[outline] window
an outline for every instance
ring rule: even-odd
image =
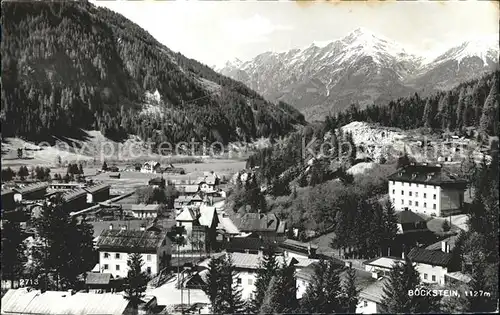
[[[237,284],[241,284],[242,283],[242,279],[241,278],[237,278]]]
[[[401,195],[404,195],[404,191],[402,189],[401,191]]]
[[[424,193],[423,197],[426,198],[426,193]]]
[[[436,194],[434,194],[433,197],[434,200],[436,200]]]
[[[424,184],[424,188],[427,188],[427,186],[428,185]]]
[[[419,184],[416,184],[417,189],[419,186]]]
[[[424,275],[424,279],[427,280],[428,276],[425,272]]]
[[[252,279],[248,279],[248,285],[252,285],[253,283]]]
[[[410,190],[409,194],[410,198],[412,196],[412,192]]]
[[[418,208],[419,204],[418,201],[415,201],[415,206],[417,206]]]
[[[392,201],[393,204],[395,204],[395,198],[393,198]]]
[[[108,270],[109,267],[108,264],[104,264],[104,270]]]
[[[120,265],[116,265],[115,267],[117,268],[115,268],[117,272],[118,271],[120,270]]]
[[[409,203],[410,207],[412,205],[412,201],[410,199]]]
[[[436,207],[436,204],[433,204],[433,208],[435,211]]]
[[[151,267],[147,267],[146,270],[147,273],[150,274],[151,274]]]
[[[409,187],[411,187],[411,183],[409,183]]]
[[[367,307],[368,305],[367,301],[364,301],[364,307]]]
[[[395,185],[395,181],[392,181],[392,184]]]
[[[418,197],[418,192],[415,192],[415,197],[419,198]]]
[[[404,200],[402,198],[401,203],[402,204],[404,204]]]
[[[147,257],[147,261],[151,261],[151,255],[147,255],[146,259]]]
[[[395,194],[395,189],[394,190],[393,188],[392,193]]]
[[[426,202],[424,202],[423,206],[425,209],[427,205]]]
[[[432,281],[435,282],[436,280],[436,276],[434,275],[432,275]]]
[[[116,253],[115,255],[115,259],[120,259],[120,253]]]
[[[104,253],[104,258],[109,258],[110,254],[108,253]]]

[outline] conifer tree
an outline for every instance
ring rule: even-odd
[[[141,302],[141,300],[145,295],[145,293],[149,279],[148,275],[142,270],[144,263],[142,259],[142,255],[138,252],[136,252],[129,255],[127,262],[128,269],[127,276],[125,280],[125,297],[130,301],[132,306],[136,309]]]
[[[208,265],[208,274],[206,279],[206,285],[202,288],[207,295],[211,303],[211,309],[212,313],[217,314],[222,313],[223,309],[223,298],[221,292],[223,288],[222,281],[222,275],[223,257],[220,257],[211,259]]]
[[[346,301],[343,297],[342,287],[340,280],[340,271],[339,269],[332,260],[320,260],[314,267],[314,275],[306,290],[305,294],[301,301],[301,307],[303,312],[310,313],[337,313],[341,311],[345,305]]]
[[[263,302],[263,300],[272,278],[276,273],[279,267],[276,257],[275,252],[275,247],[269,246],[265,248],[264,247],[262,260],[260,262],[255,282],[255,289],[256,287],[254,298],[252,302],[253,311],[257,312],[260,308]]]
[[[293,265],[289,265],[284,261],[272,279],[270,284],[266,292],[259,312],[264,314],[271,313],[293,313],[297,311],[299,306],[296,296],[296,287],[295,268]]]
[[[356,286],[356,273],[355,269],[351,267],[346,271],[345,278],[342,284],[343,300],[343,312],[353,314],[356,312],[356,308],[358,304],[358,299],[360,291]]]
[[[225,305],[224,314],[235,314],[244,313],[246,310],[246,303],[242,300],[241,291],[242,290],[239,286],[237,282],[237,273],[233,264],[232,258],[229,254],[226,259],[223,260],[222,269],[221,267],[222,275],[222,279],[224,288],[219,294],[223,295],[223,300],[225,301]]]
[[[384,312],[391,313],[403,313],[407,314],[416,313],[428,313],[438,311],[439,300],[433,297],[417,295],[410,295],[409,292],[415,292],[412,290],[427,289],[420,284],[420,277],[414,265],[407,257],[404,263],[397,263],[390,272],[388,280],[383,289],[383,299],[382,303]]]
[[[13,288],[14,281],[19,280],[24,269],[24,264],[26,261],[26,257],[25,252],[26,248],[24,241],[23,233],[19,224],[19,223],[7,220],[4,223],[2,231],[2,245],[1,250],[2,254],[1,265],[1,269],[2,279],[11,281],[11,288]]]
[[[499,88],[498,81],[495,79],[490,89],[490,91],[484,103],[481,116],[479,123],[479,131],[483,134],[488,135],[492,135],[496,134],[498,126],[498,120],[499,98],[498,90]]]

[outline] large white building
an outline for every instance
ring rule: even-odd
[[[102,232],[98,238],[97,243],[99,254],[99,272],[112,274],[113,278],[123,278],[127,277],[128,270],[127,261],[130,254],[135,253],[141,253],[143,262],[143,271],[153,276],[166,267],[171,256],[171,242],[166,233],[141,230],[109,229]]]
[[[393,174],[388,177],[389,183],[389,195],[396,211],[410,210],[414,212],[434,216],[445,216],[461,212],[463,208],[464,194],[468,182],[442,168],[441,164],[432,165],[425,163],[418,164],[412,163]]]

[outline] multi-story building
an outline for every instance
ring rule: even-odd
[[[418,272],[423,283],[445,285],[445,277],[449,272],[458,271],[457,263],[450,251],[448,243],[443,241],[441,251],[432,250],[421,248],[414,248],[409,252],[408,257],[416,264],[415,267]]]
[[[109,199],[110,197],[110,185],[102,183],[98,184],[97,184],[84,188],[84,189],[87,193],[87,203],[89,204],[101,202]]]
[[[154,275],[164,268],[167,267],[171,256],[171,242],[166,232],[156,232],[143,230],[109,229],[102,232],[98,238],[97,242],[97,246],[99,253],[99,271],[103,273],[109,273],[115,278],[126,278],[128,271],[127,261],[130,254],[135,253],[141,253],[144,264],[142,270],[150,275]]]
[[[448,171],[442,168],[441,164],[432,165],[425,163],[412,163],[388,177],[389,183],[389,196],[396,210],[400,211],[408,209],[414,212],[434,216],[445,216],[462,212],[464,200],[464,195],[467,185],[467,181]]]

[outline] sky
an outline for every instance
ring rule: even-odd
[[[259,54],[268,51],[282,51],[310,46],[314,42],[331,41],[345,36],[350,32],[361,27],[396,41],[412,52],[426,55],[435,54],[463,41],[499,33],[499,7],[496,1],[473,0],[465,1],[401,1],[397,2],[357,1],[334,2],[314,1],[297,2],[283,1],[200,1],[192,0],[162,1],[113,1],[93,0],[94,5],[104,6],[125,16],[145,29],[159,41],[171,49],[208,65],[220,67],[228,61],[237,58],[244,61],[249,60]]]

